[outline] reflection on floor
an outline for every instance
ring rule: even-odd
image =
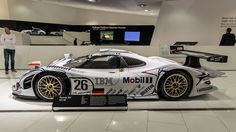
[[[226,111],[213,111],[207,110],[209,111],[138,111],[116,112],[17,112],[0,112],[0,130],[6,132],[54,132],[79,132],[77,131],[86,132],[158,132],[199,132],[236,132],[236,110]],[[212,83],[220,88],[218,91],[207,96],[202,96],[201,99],[208,100],[207,104],[198,103],[200,98],[201,97],[192,99],[193,104],[182,101],[177,103],[177,105],[171,102],[166,102],[162,101],[164,106],[168,107],[175,105],[179,107],[193,107],[207,105],[206,107],[214,106],[223,107],[221,103],[236,107],[236,85],[235,80],[236,76],[236,72],[226,72],[227,77],[215,79]],[[18,105],[16,102],[31,105],[33,110],[38,105],[43,110],[47,108],[49,104],[42,102],[36,102],[36,106],[32,101],[24,101],[12,98],[10,94],[11,86],[17,79],[0,79],[0,88],[1,92],[0,99],[0,109],[7,108],[6,104],[8,105],[8,109],[13,108]],[[132,102],[128,105],[133,105],[133,107],[142,107],[146,105],[146,107],[153,107],[157,105],[161,106],[155,102],[149,103],[145,102],[141,102],[140,106],[136,104],[138,102]],[[13,77],[17,78],[20,74],[20,70],[19,72],[11,77],[9,73],[9,78]],[[0,73],[1,78],[4,78],[4,74]],[[15,101],[8,102],[11,99]],[[9,99],[9,100],[3,100],[7,98]]]

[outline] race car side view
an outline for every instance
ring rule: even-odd
[[[33,27],[32,28],[31,30],[23,30],[20,32],[25,33],[31,35],[46,35],[46,32],[41,29]]]
[[[56,60],[47,66],[39,67],[31,70],[22,75],[20,79],[13,87],[13,95],[19,97],[38,98],[47,101],[53,101],[54,97],[61,95],[84,95],[103,94],[114,95],[125,94],[130,99],[138,99],[163,98],[167,100],[176,100],[206,94],[217,89],[215,86],[211,85],[210,79],[220,75],[212,71],[208,71],[201,67],[196,67],[194,68],[187,65],[183,65],[174,61],[159,57],[145,57],[129,51],[114,49],[102,49],[97,53],[96,53],[80,57],[75,57],[66,55],[62,58]]]

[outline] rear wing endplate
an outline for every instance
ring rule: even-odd
[[[204,59],[209,62],[210,62],[227,63],[228,57],[228,56],[216,54],[201,52],[188,50],[184,50],[184,46],[170,46],[170,53],[173,54],[182,54],[187,56],[185,61],[184,65],[190,67],[197,68],[201,67],[200,61],[200,57],[202,59]]]

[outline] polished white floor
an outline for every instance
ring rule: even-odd
[[[174,132],[172,131],[179,132],[236,132],[236,110],[218,111],[213,111],[207,110],[209,111],[138,111],[112,112],[0,112],[0,131],[3,132]],[[214,80],[212,83],[216,85],[220,88],[219,91],[210,96],[206,96],[205,100],[209,99],[213,102],[211,105],[218,106],[222,105],[222,101],[226,104],[230,103],[229,106],[236,106],[236,85],[235,81],[236,75],[236,71],[232,72],[227,72],[226,77]],[[9,89],[9,85],[15,82],[15,79],[0,79],[0,90],[4,89]],[[46,104],[38,102],[43,108]],[[12,106],[15,106],[14,102],[10,102]],[[21,73],[16,73],[15,77]],[[9,94],[5,96],[11,98]],[[186,102],[182,102],[184,106]],[[0,109],[4,107],[0,105]],[[193,100],[193,101],[198,100],[198,98]],[[2,73],[0,75],[4,77]],[[10,74],[8,78],[11,78]],[[196,103],[192,104],[196,106]]]

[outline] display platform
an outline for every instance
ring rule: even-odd
[[[128,103],[128,110],[146,110],[161,111],[165,110],[169,111],[176,110],[235,110],[235,104],[230,100],[226,98],[219,98],[216,96],[225,96],[220,92],[221,91],[217,92],[212,95],[207,95],[183,101],[174,101],[152,100],[129,100]],[[16,98],[11,95],[1,95],[4,93],[1,93],[0,96],[0,112],[47,112],[52,111],[52,103],[40,101],[38,100],[28,100]]]
[[[158,111],[167,110],[171,111],[172,110],[235,110],[236,106],[235,99],[229,96],[226,90],[230,88],[231,90],[231,87],[227,88],[228,87],[222,88],[222,85],[218,84],[221,86],[220,89],[210,94],[192,98],[189,98],[185,100],[180,101],[176,101],[154,100],[128,100],[128,110],[154,110]],[[0,96],[0,112],[45,112],[52,111],[52,103],[40,101],[41,100],[32,100],[22,99],[14,97],[11,93],[11,88],[13,84],[17,81],[19,76],[25,71],[21,70],[16,73],[11,73],[10,71],[9,75],[5,75],[3,70],[0,70],[0,91],[1,89]]]

